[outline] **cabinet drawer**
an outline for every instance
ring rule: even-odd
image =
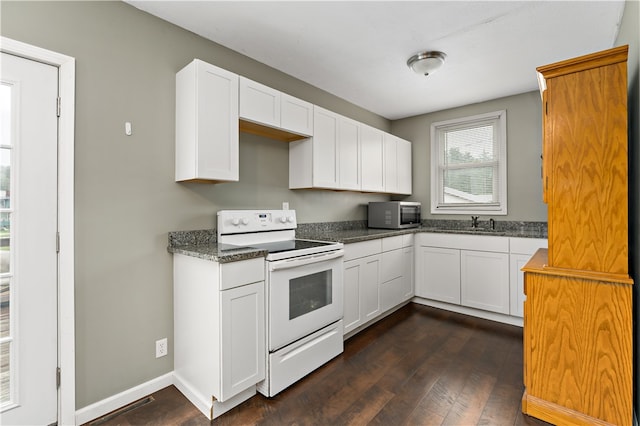
[[[407,234],[403,235],[403,247],[412,247],[414,243],[414,235],[413,233],[411,234]]]
[[[368,256],[378,254],[382,252],[382,246],[381,239],[375,239],[356,243],[346,244],[345,247],[344,261],[348,261],[350,260]]]
[[[510,253],[521,254],[527,254],[531,255],[535,253],[538,249],[543,248],[547,248],[548,244],[547,239],[527,238],[510,238]]]
[[[403,247],[403,237],[404,236],[400,235],[399,236],[387,237],[382,239],[382,251],[385,252],[387,251],[399,249]]]
[[[221,264],[221,290],[224,290],[264,280],[265,269],[263,257],[241,261],[226,263]]]

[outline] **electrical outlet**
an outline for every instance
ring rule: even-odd
[[[167,338],[162,338],[164,339],[158,340],[155,342],[156,354],[156,358],[162,357],[167,355],[168,351],[168,345]]]

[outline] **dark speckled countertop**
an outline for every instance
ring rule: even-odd
[[[331,222],[325,223],[299,224],[296,233],[296,238],[341,242],[346,244],[369,240],[421,232],[500,236],[509,237],[534,238],[547,238],[547,222],[529,222],[495,221],[495,229],[489,229],[486,223],[481,223],[478,229],[472,229],[469,225],[471,221],[453,220],[423,220],[421,227],[401,230],[373,229],[366,227],[366,221]],[[266,251],[245,247],[240,248],[218,244],[216,230],[198,230],[196,231],[182,231],[170,232],[168,249],[169,253],[182,254],[208,260],[224,263],[244,260],[266,256]]]

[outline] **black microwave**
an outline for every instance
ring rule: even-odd
[[[417,202],[393,201],[387,202],[370,202],[368,206],[368,228],[397,229],[419,227],[421,223],[421,203]]]

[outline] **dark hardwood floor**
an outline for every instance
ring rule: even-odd
[[[259,394],[210,423],[221,425],[529,425],[543,425],[547,424],[522,414],[519,407],[523,391],[522,366],[522,329],[414,304],[410,304],[346,341],[344,353],[270,400]],[[172,385],[153,394],[153,401],[99,423],[104,426],[121,425],[204,425],[210,422]]]

